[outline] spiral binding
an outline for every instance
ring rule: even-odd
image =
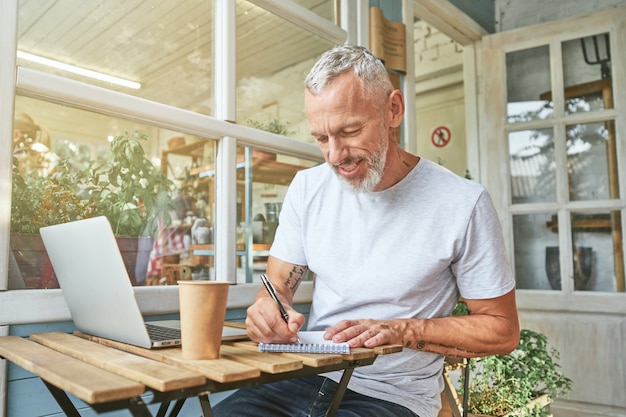
[[[334,354],[350,354],[350,346],[346,343],[310,344],[283,344],[259,343],[258,347],[260,352],[271,352],[294,353],[311,353]]]

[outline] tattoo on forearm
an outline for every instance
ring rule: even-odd
[[[294,294],[306,274],[308,270],[308,267],[303,265],[293,265],[293,267],[289,274],[288,278],[285,280],[285,284],[290,290]]]
[[[416,350],[420,350],[426,352],[444,354],[453,356],[466,357],[484,356],[486,352],[482,352],[474,351],[454,346],[436,343],[428,343],[423,340],[421,340],[416,343],[415,348]],[[410,341],[406,343],[406,347],[410,347],[411,343]]]

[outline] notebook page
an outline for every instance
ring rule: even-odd
[[[298,333],[299,339],[300,339],[299,343],[287,344],[263,343],[258,344],[259,351],[266,352],[278,352],[301,353],[317,353],[340,354],[346,354],[350,353],[350,346],[346,343],[336,343],[330,340],[323,339],[324,331],[303,331]]]

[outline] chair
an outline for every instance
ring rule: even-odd
[[[458,369],[462,371],[464,375],[464,392],[467,394],[470,376],[468,363],[470,359],[463,359],[450,357],[446,357],[445,360],[442,375],[444,379],[444,389],[442,397],[447,401],[452,417],[467,417],[468,401],[468,396],[464,394],[463,398],[459,398],[456,388],[452,381],[450,373]]]

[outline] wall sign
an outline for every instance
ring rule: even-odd
[[[438,126],[432,131],[431,136],[431,142],[435,147],[442,148],[449,144],[451,137],[451,133],[450,129],[444,126]]]

